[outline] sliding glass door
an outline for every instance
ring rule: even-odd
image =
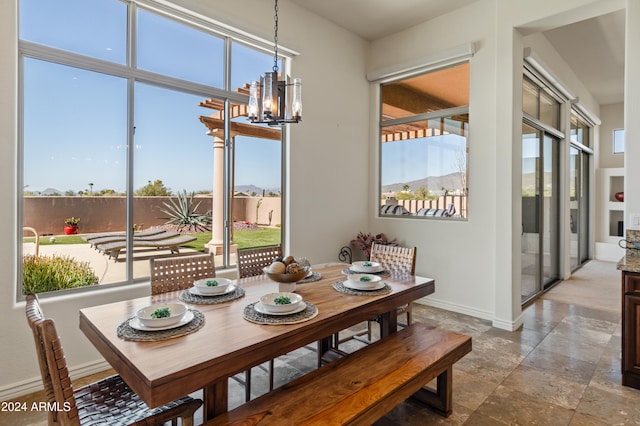
[[[522,137],[522,254],[521,289],[522,302],[531,299],[559,278],[559,234],[558,230],[559,218],[559,177],[558,161],[559,139],[529,124],[523,124]]]

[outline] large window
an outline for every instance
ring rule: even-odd
[[[468,176],[469,92],[469,64],[465,63],[381,85],[381,110],[380,133],[381,150],[380,185],[380,215],[395,216],[427,218],[467,217]]]
[[[148,235],[161,229],[163,238],[179,235],[194,237],[179,247],[180,253],[214,251],[218,268],[234,267],[236,249],[281,243],[282,169],[281,130],[250,124],[243,113],[249,81],[272,67],[271,49],[257,50],[212,24],[175,17],[170,9],[156,9],[153,2],[108,0],[62,0],[51,2],[20,0],[21,156],[21,232],[23,252],[21,290],[41,292],[78,287],[95,288],[149,278],[149,258],[176,255],[166,246],[138,242],[162,240]],[[59,272],[70,258],[72,272],[62,273],[67,283],[30,287],[41,271]],[[122,248],[118,254],[92,242],[91,237],[102,233]],[[35,229],[40,239],[22,231],[25,227]],[[80,218],[75,230],[65,219]]]

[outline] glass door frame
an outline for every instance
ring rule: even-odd
[[[561,280],[560,272],[561,254],[561,230],[560,193],[561,169],[560,164],[561,152],[565,135],[561,132],[547,125],[523,112],[523,125],[527,125],[536,131],[539,150],[539,164],[536,168],[536,174],[542,173],[541,177],[536,180],[536,218],[539,237],[537,244],[537,252],[534,292],[523,296],[521,289],[521,303],[525,304]],[[555,158],[552,157],[552,196],[550,201],[556,205],[549,205],[551,214],[548,219],[549,224],[545,219],[544,197],[545,153],[545,141],[550,138],[555,145]],[[545,240],[544,236],[545,225],[549,230],[549,251],[550,272],[545,275]],[[549,279],[544,278],[549,275]]]

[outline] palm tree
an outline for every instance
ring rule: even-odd
[[[92,196],[93,191],[92,193],[92,190],[94,183],[89,183],[88,185],[90,188],[90,193]]]

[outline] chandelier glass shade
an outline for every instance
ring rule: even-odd
[[[248,119],[253,123],[265,123],[271,126],[279,126],[289,123],[299,123],[302,118],[302,82],[298,77],[291,80],[288,76],[279,74],[278,63],[278,1],[275,1],[274,65],[271,72],[265,73],[260,77],[260,81],[252,81],[250,84],[248,110]]]

